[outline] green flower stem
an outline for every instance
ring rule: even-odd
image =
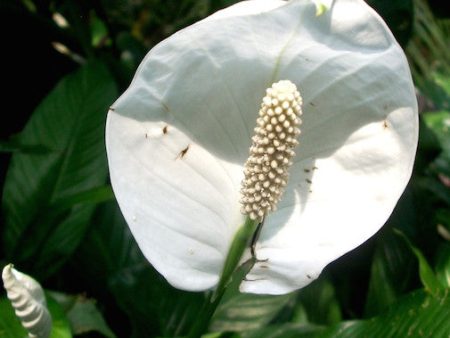
[[[234,238],[228,253],[217,288],[204,306],[196,322],[191,329],[188,338],[199,338],[207,329],[210,323],[210,321],[228,286],[232,279],[232,276],[238,267],[244,253],[245,249],[249,247],[255,232],[258,226],[259,222],[251,219],[248,216],[244,224],[244,225],[240,227]]]

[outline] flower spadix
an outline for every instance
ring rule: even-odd
[[[112,106],[107,119],[106,140],[112,186],[124,216],[141,250],[154,267],[175,287],[190,290],[204,290],[217,285],[232,240],[247,216],[264,218],[264,225],[255,248],[258,260],[241,286],[244,292],[281,294],[303,287],[316,278],[327,264],[364,242],[385,223],[410,178],[417,142],[418,131],[416,99],[408,65],[402,50],[381,18],[363,0],[336,0],[319,16],[313,1],[254,0],[242,2],[221,11],[173,35],[153,48],[141,64],[129,88]],[[288,111],[300,104],[293,89],[293,101],[275,98],[294,84],[302,96],[301,135],[297,138],[295,121]],[[284,80],[292,82],[279,91],[274,84]],[[277,137],[269,140],[270,130],[281,130]],[[281,140],[283,131],[288,141],[284,150]],[[256,200],[264,197],[265,204],[254,204]],[[278,116],[272,107],[283,109]]]
[[[261,219],[271,211],[275,210],[285,188],[289,176],[288,171],[295,153],[293,149],[298,144],[297,137],[300,133],[299,126],[301,122],[300,118],[302,101],[295,85],[287,79],[273,84],[271,88],[266,90],[266,95],[263,100],[257,121],[257,125],[254,130],[255,134],[252,139],[253,143],[250,149],[250,155],[245,164],[244,171],[245,176],[242,185],[241,193],[242,213],[248,215],[252,220]]]

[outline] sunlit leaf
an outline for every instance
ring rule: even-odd
[[[27,332],[22,326],[19,320],[16,316],[10,302],[7,298],[4,297],[0,299],[0,338],[23,338],[27,337]]]
[[[211,331],[242,331],[255,329],[263,327],[270,322],[271,319],[275,317],[278,311],[286,304],[292,296],[290,294],[279,296],[244,294],[238,294],[224,302],[220,305],[213,319],[211,327]]]
[[[50,338],[72,338],[72,331],[69,322],[63,309],[57,301],[53,299],[49,293],[46,293],[47,304],[50,313],[52,317],[52,330]]]
[[[387,311],[376,317],[369,320],[344,322],[315,337],[318,338],[348,338],[371,337],[395,338],[400,337],[447,337],[450,330],[450,304],[449,289],[440,290],[433,295],[425,291],[419,290],[409,295],[404,297],[397,302]]]

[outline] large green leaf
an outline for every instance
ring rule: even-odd
[[[19,137],[16,135],[12,135],[9,139],[5,141],[1,140],[0,143],[0,153],[18,152],[27,153],[40,153],[42,154],[47,153],[51,150],[45,148],[41,145],[22,144]]]
[[[255,331],[242,332],[242,337],[249,338],[315,338],[359,338],[363,337],[374,338],[422,337],[439,338],[447,338],[450,332],[450,302],[449,289],[442,289],[433,295],[423,290],[418,290],[401,298],[390,307],[388,311],[384,311],[381,315],[368,320],[345,321],[326,329],[324,327],[299,324],[291,324],[287,323],[282,325],[268,326]]]
[[[369,320],[344,322],[334,327],[329,329],[324,333],[316,336],[316,338],[358,338],[362,337],[379,338],[418,337],[447,338],[450,332],[450,302],[449,289],[444,289],[433,295],[423,290],[419,290],[404,297],[391,306],[390,310],[377,317],[373,318]]]
[[[113,101],[116,95],[116,86],[110,74],[102,64],[94,62],[83,66],[79,71],[64,78],[43,101],[35,111],[20,136],[20,143],[38,145],[50,151],[45,153],[15,153],[12,158],[5,182],[2,205],[5,223],[2,244],[9,260],[15,262],[23,262],[36,276],[43,278],[55,271],[75,250],[84,234],[93,211],[93,205],[85,205],[81,202],[66,209],[54,208],[61,201],[65,201],[82,193],[104,185],[107,175],[106,157],[104,150],[104,124],[109,104]]]
[[[71,261],[73,269],[81,268],[75,273],[80,274],[80,279],[85,279],[93,286],[97,286],[103,289],[108,282],[108,279],[121,271],[137,266],[148,265],[147,261],[142,254],[137,245],[122,215],[116,202],[115,201],[100,205],[92,219],[95,226],[90,228]]]
[[[4,298],[0,298],[0,338],[23,338],[27,337],[27,332],[22,326],[19,320],[16,316],[10,302],[7,298],[3,297]]]

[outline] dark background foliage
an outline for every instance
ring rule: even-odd
[[[236,1],[218,0],[137,0],[76,0],[5,0],[0,3],[0,40],[3,44],[0,62],[2,69],[2,101],[0,132],[0,180],[2,188],[2,210],[0,228],[0,264],[14,262],[18,268],[39,280],[46,289],[60,292],[48,295],[60,313],[62,326],[69,325],[73,334],[85,337],[146,337],[181,336],[187,333],[205,300],[204,293],[189,293],[173,289],[143,258],[120,213],[109,186],[103,137],[104,123],[108,107],[128,85],[140,61],[155,44],[180,29]],[[450,280],[450,95],[449,16],[440,1],[408,0],[367,0],[369,4],[382,15],[407,53],[417,88],[421,117],[419,149],[413,177],[392,216],[379,233],[360,247],[329,265],[319,279],[306,288],[292,294],[278,297],[242,295],[230,290],[209,326],[213,337],[399,337],[408,334],[412,336],[448,337],[450,333],[450,301],[448,295]],[[6,313],[10,310],[3,301],[0,305],[0,337],[15,337],[17,325]],[[58,19],[58,14],[66,19],[68,27]]]

